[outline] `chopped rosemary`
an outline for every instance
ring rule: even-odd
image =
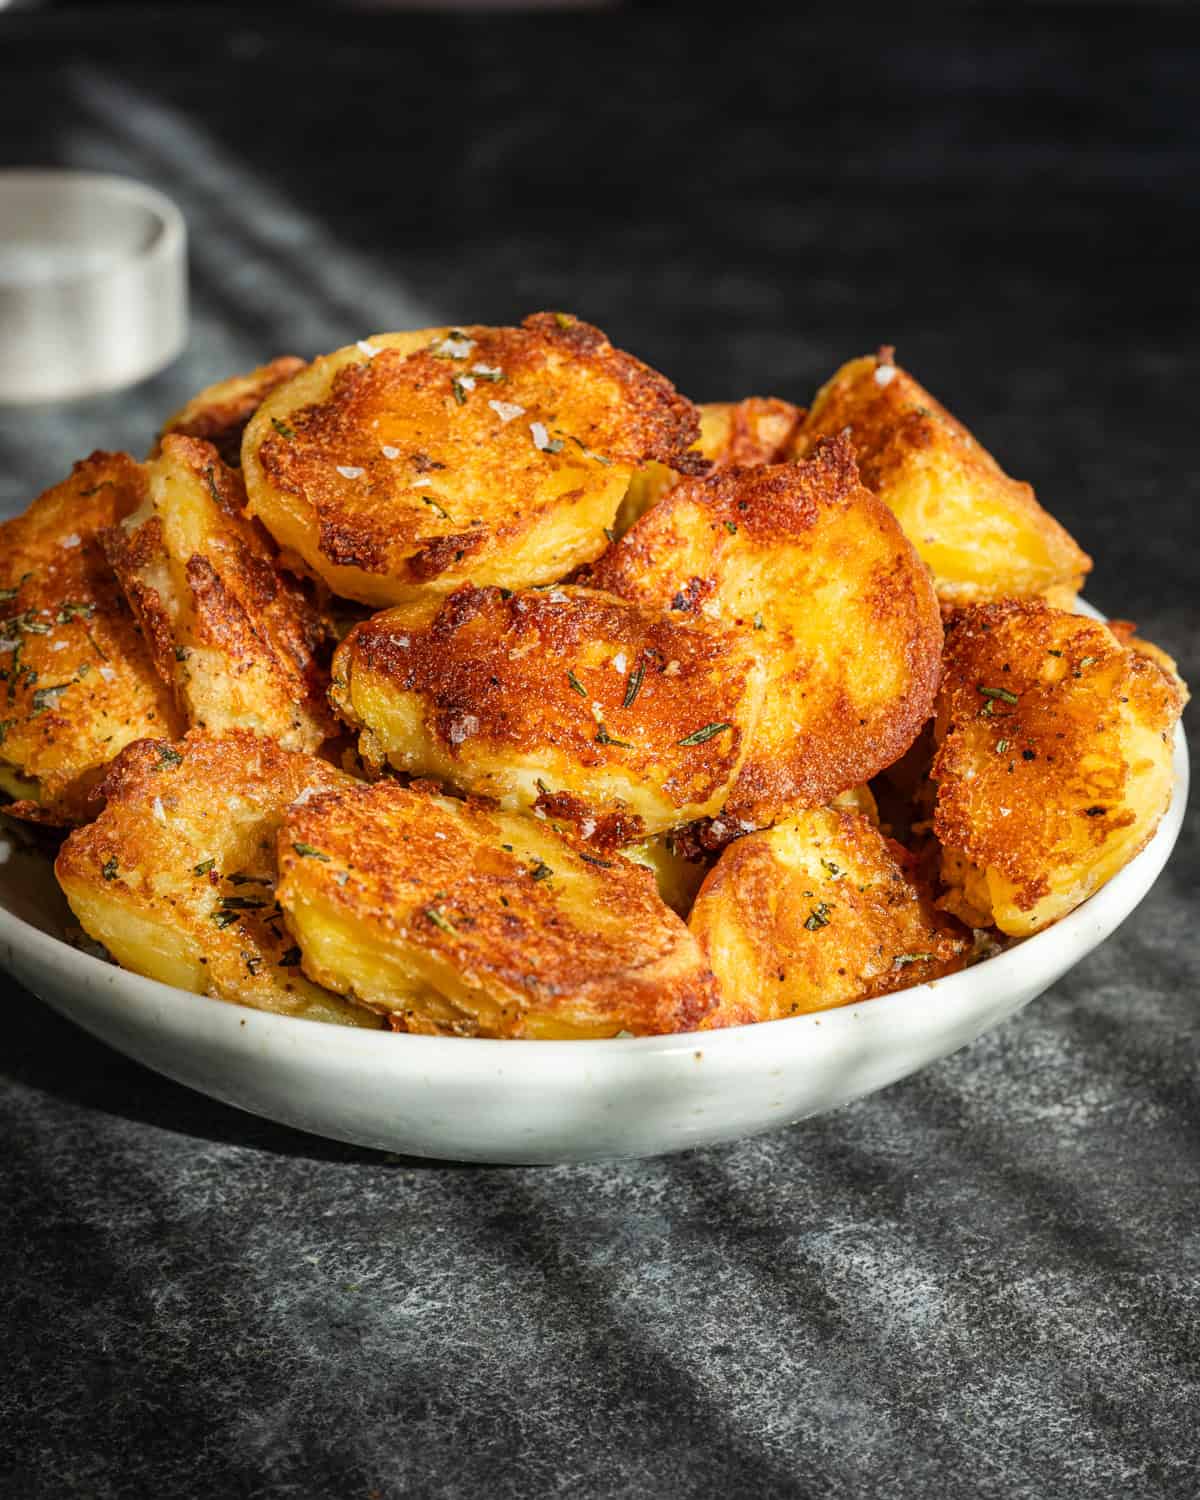
[[[529,870],[529,874],[534,881],[543,881],[553,876],[554,872],[552,868],[541,859]]]
[[[221,503],[221,497],[216,484],[214,467],[210,465],[204,471],[205,479],[211,496],[214,502],[219,506]]]
[[[118,871],[118,863],[117,858],[114,854],[101,866],[101,874],[104,880],[110,881],[116,878]]]
[[[911,964],[929,961],[935,956],[930,952],[914,952],[894,955],[892,962],[892,967],[901,967]]]
[[[733,727],[729,722],[716,722],[708,724],[676,742],[680,746],[692,746],[702,744],[713,738],[718,734]]]
[[[557,325],[564,330],[573,327],[576,320],[570,315],[556,311],[554,315]]]
[[[471,373],[475,378],[488,382],[495,383],[504,379],[503,371],[498,367],[491,367],[481,364],[472,365]]]
[[[287,423],[278,418],[271,418],[271,425],[278,434],[284,438],[290,440],[295,437],[294,429],[290,427]]]
[[[571,689],[579,695],[585,698],[588,696],[586,688],[583,686],[572,670],[568,670],[566,675]]]
[[[56,623],[64,624],[76,619],[90,620],[94,616],[97,605],[88,602],[82,603],[67,600],[60,608],[56,616]]]
[[[1005,739],[1001,739],[996,742],[995,748],[996,752],[1002,754],[1006,752],[1009,747],[1010,742]]]
[[[186,661],[190,655],[189,647],[181,646],[174,647],[174,656],[176,661],[181,662]]]
[[[255,898],[235,896],[221,896],[218,904],[223,908],[233,911],[260,910],[265,908],[269,903]]]
[[[812,910],[809,916],[804,923],[804,927],[810,931],[816,931],[828,925],[830,921],[830,913],[833,908],[828,903],[819,902]]]
[[[581,852],[579,857],[585,862],[607,869],[613,868],[612,862],[604,860],[596,856]]]
[[[210,858],[192,867],[195,876],[200,877],[204,876],[214,869],[215,865],[215,858]]]
[[[457,928],[436,906],[431,906],[424,909],[424,914],[433,925],[444,932],[451,934],[457,934]]]
[[[736,522],[726,520],[724,524],[726,530],[729,534],[733,535],[737,534],[739,528]]]
[[[644,677],[645,669],[644,660],[640,660],[637,666],[628,678],[622,707],[627,709],[633,705],[640,691]]]
[[[434,498],[430,496],[425,495],[420,497],[423,503],[431,507],[440,516],[448,520],[452,519],[449,512]]]
[[[244,952],[241,955],[245,963],[247,971],[252,977],[256,976],[263,963],[263,958]]]
[[[294,945],[283,952],[278,961],[279,966],[284,967],[295,967],[299,965],[301,960],[301,951],[298,946]]]
[[[331,856],[304,842],[293,842],[293,850],[302,857],[317,859],[324,862],[329,862]]]
[[[164,744],[159,747],[159,768],[166,766],[177,766],[183,763],[183,755],[169,744]]]
[[[8,587],[0,588],[0,603],[8,602],[16,598],[19,592],[19,586]]]
[[[634,748],[631,742],[621,740],[611,735],[604,724],[599,724],[594,743],[622,748]]]
[[[981,695],[991,700],[1001,700],[1009,704],[1015,705],[1019,701],[1018,696],[1006,688],[990,687],[980,685],[977,689]]]
[[[610,544],[616,543],[615,532],[613,528],[609,527],[603,527],[603,533]]]

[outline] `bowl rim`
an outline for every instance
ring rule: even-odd
[[[631,1057],[644,1059],[700,1049],[712,1061],[775,1041],[782,1057],[793,1037],[814,1025],[828,1028],[827,1040],[867,1019],[884,1023],[917,1019],[928,1004],[936,1005],[950,1026],[954,1011],[969,1011],[984,969],[990,994],[1043,989],[1109,936],[1149,892],[1172,852],[1185,818],[1190,772],[1187,742],[1181,721],[1174,728],[1172,798],[1153,835],[1136,856],[1087,900],[1050,927],[957,972],[881,996],[780,1019],[711,1030],[638,1037],[558,1040],[446,1037],[339,1026],[307,1018],[282,1015],[176,988],[85,952],[17,916],[0,899],[0,949],[22,950],[56,970],[65,982],[119,984],[140,1001],[171,1005],[180,1021],[191,1006],[198,1025],[219,1026],[221,1011],[227,1012],[230,1034],[246,1037],[251,1016],[256,1046],[273,1037],[284,1045],[314,1041],[313,1027],[321,1027],[344,1058],[359,1053],[376,1067],[419,1061],[437,1069],[488,1058],[510,1064],[565,1066]]]

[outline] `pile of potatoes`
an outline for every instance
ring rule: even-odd
[[[373,336],[307,364],[287,357],[203,391],[167,424],[147,459],[97,452],[0,530],[0,783],[8,815],[65,831],[55,871],[80,926],[124,967],[215,998],[338,1024],[465,1036],[579,1039],[687,1031],[785,1018],[937,979],[1011,939],[1041,931],[1090,896],[1148,841],[1171,798],[1172,730],[1187,695],[1170,658],[1121,623],[1102,624],[1074,610],[1090,561],[1060,525],[885,350],[845,365],[804,410],[772,397],[697,408],[659,374],[571,315],[542,312],[511,328],[468,326]]]

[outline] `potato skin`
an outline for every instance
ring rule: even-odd
[[[904,752],[930,713],[937,682],[942,634],[938,605],[927,572],[887,508],[859,484],[852,454],[844,438],[820,447],[808,463],[729,469],[677,484],[591,571],[592,584],[682,618],[708,617],[740,630],[765,662],[763,709],[725,812],[732,820],[760,827],[798,808],[818,806],[873,775]]]
[[[947,629],[945,668],[934,727],[939,746],[931,771],[938,790],[933,827],[944,851],[942,874],[951,889],[942,904],[979,924],[987,919],[1010,935],[1027,936],[1065,915],[1094,892],[1145,845],[1170,801],[1172,781],[1172,731],[1184,701],[1177,678],[1148,656],[1125,648],[1107,625],[1050,608],[1037,600],[967,607],[953,615]]]
[[[660,902],[651,873],[616,854],[607,856],[537,820],[385,781],[320,797],[295,808],[279,836],[280,901],[303,953],[306,973],[390,1017],[396,1029],[489,1037],[580,1038],[673,1032],[695,1028],[716,1004],[712,977],[684,923]]]
[[[846,363],[817,394],[794,447],[798,457],[808,455],[820,440],[849,429],[863,482],[891,507],[912,543],[933,572],[940,599],[954,604],[1039,595],[1049,590],[1077,592],[1092,563],[1064,528],[1039,505],[1030,486],[1011,479],[977,440],[908,373],[895,364],[891,349]]]
[[[672,618],[599,591],[574,586],[515,594],[495,588],[463,588],[445,601],[398,606],[355,627],[335,656],[333,701],[349,723],[365,729],[362,752],[410,774],[434,777],[461,790],[494,798],[506,809],[535,809],[612,848],[718,811],[736,780],[761,704],[762,667],[737,634],[710,622]]]
[[[322,761],[286,750],[245,730],[218,737],[194,730],[181,741],[143,740],[127,747],[109,771],[101,789],[107,805],[95,822],[69,836],[57,857],[56,874],[74,913],[86,932],[130,970],[191,991],[267,1011],[378,1029],[378,1017],[314,986],[299,970],[299,956],[275,903],[275,834],[289,805],[297,798],[331,790],[350,780]]]
[[[521,587],[556,580],[599,554],[634,469],[651,459],[686,467],[697,424],[695,409],[660,375],[612,346],[600,331],[562,313],[528,317],[520,328],[468,327],[376,336],[324,357],[267,399],[248,425],[243,445],[243,464],[253,512],[336,593],[378,606],[404,602],[429,591],[448,593],[465,582]]]
[[[934,908],[932,895],[917,883],[913,866],[901,847],[883,836],[864,815],[835,807],[805,812],[730,844],[706,879],[688,921],[713,969],[723,998],[706,1028],[778,1019],[871,998],[934,979],[961,967],[971,951],[971,935]]]
[[[277,566],[274,550],[262,527],[244,515],[245,494],[239,475],[222,463],[213,445],[198,439],[169,434],[163,438],[160,456],[147,466],[148,491],[142,507],[102,535],[107,556],[153,648],[156,664],[190,725],[219,733],[241,727],[275,737],[285,749],[313,750],[336,730],[325,698],[329,678],[318,662],[329,633],[296,579]]]
[[[242,438],[249,420],[268,395],[305,367],[303,360],[293,356],[281,356],[248,373],[231,377],[207,386],[193,397],[164,424],[149,458],[156,458],[161,450],[161,439],[172,433],[208,441],[216,448],[224,463],[233,468],[240,467]]]
[[[17,797],[4,811],[27,820],[60,826],[82,822],[95,813],[90,797],[107,764],[126,744],[148,734],[179,732],[182,724],[103,553],[98,534],[138,506],[146,492],[143,471],[129,455],[98,452],[74,466],[71,476],[36,499],[24,514],[0,524],[0,789]]]

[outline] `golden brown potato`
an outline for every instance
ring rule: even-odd
[[[687,928],[659,899],[650,873],[618,855],[606,856],[534,819],[385,782],[357,787],[297,805],[279,836],[280,899],[309,975],[389,1017],[398,1029],[489,1037],[582,1038],[688,1030],[697,1025],[716,1002],[712,978]]]
[[[365,730],[360,746],[365,758],[497,800],[504,809],[530,809],[577,826],[581,835],[614,847],[718,811],[738,775],[761,703],[762,668],[737,634],[705,620],[674,619],[591,589],[571,586],[519,593],[493,588],[464,588],[443,602],[433,599],[396,607],[357,626],[337,650],[332,699],[348,722]]]
[[[736,403],[710,403],[699,406],[700,434],[690,451],[716,467],[749,467],[788,461],[804,411],[778,398],[750,397]],[[663,463],[651,462],[634,475],[614,523],[615,536],[621,536],[682,477]]]
[[[1140,637],[1137,633],[1137,625],[1130,620],[1110,619],[1105,623],[1121,645],[1156,664],[1176,685],[1184,705],[1189,701],[1190,695],[1175,659],[1161,647]]]
[[[209,441],[214,445],[224,462],[231,467],[239,468],[242,439],[247,424],[266,396],[304,368],[306,362],[293,356],[282,356],[248,373],[228,378],[204,388],[166,422],[149,457],[156,458],[161,450],[161,438],[173,433]]]
[[[940,599],[952,604],[1032,596],[1056,589],[1058,598],[1077,591],[1092,562],[1068,534],[1037,502],[1030,486],[1009,478],[985,449],[924,388],[894,362],[893,351],[884,348],[878,356],[858,358],[843,366],[818,394],[803,425],[796,448],[798,455],[809,453],[820,439],[849,429],[864,484],[887,502],[933,574]]]
[[[937,788],[935,832],[944,850],[942,875],[951,889],[941,903],[976,927],[991,921],[1005,933],[1022,937],[1047,926],[1077,906],[1116,873],[1149,839],[1171,799],[1172,735],[1184,699],[1176,680],[1154,660],[1123,647],[1106,625],[1029,601],[968,607],[954,615],[948,627],[944,673],[934,726],[939,745],[932,772]]]
[[[146,490],[142,469],[126,454],[96,453],[75,466],[69,478],[40,496],[24,514],[0,525],[0,790],[17,799],[5,811],[28,820],[60,826],[82,821],[95,812],[89,798],[107,763],[129,742],[148,734],[175,734],[181,727],[169,694],[155,672],[151,656],[104,556],[97,534],[138,506]]]
[[[66,839],[54,868],[80,926],[128,969],[183,989],[267,1011],[356,1026],[379,1027],[377,1016],[315,986],[301,973],[299,953],[283,922],[275,897],[275,835],[291,802],[347,784],[350,780],[314,757],[289,752],[245,730],[218,737],[194,730],[178,743],[146,739],[128,747],[111,769],[101,788],[108,802],[97,820]]]
[[[722,1026],[777,1019],[875,997],[938,977],[961,967],[972,949],[970,935],[935,909],[930,895],[917,884],[911,864],[900,846],[885,838],[863,814],[829,807],[801,814],[730,844],[705,880],[688,923],[716,974],[722,1002],[704,1026]]]
[[[859,484],[852,454],[843,438],[819,448],[809,463],[730,469],[679,484],[595,565],[591,582],[649,608],[671,610],[680,618],[709,618],[739,628],[762,657],[767,672],[762,711],[724,815],[758,827],[801,807],[817,806],[868,778],[902,754],[930,713],[937,682],[942,633],[939,610],[927,572],[887,508]]]
[[[277,538],[336,593],[377,605],[405,602],[432,590],[447,593],[465,582],[521,587],[556,580],[599,554],[634,469],[650,459],[687,466],[686,450],[697,432],[696,410],[660,374],[612,347],[600,331],[563,314],[537,314],[518,328],[468,328],[379,335],[318,360],[265,401],[245,432],[243,464],[253,510]]]
[[[103,536],[109,559],[152,645],[159,672],[171,684],[189,724],[218,733],[241,726],[271,736],[287,749],[314,750],[335,730],[325,697],[328,679],[315,657],[327,633],[298,582],[276,566],[272,546],[258,524],[243,515],[244,492],[239,475],[223,464],[212,445],[197,439],[167,434],[159,457],[147,466],[148,486],[144,504]]]

